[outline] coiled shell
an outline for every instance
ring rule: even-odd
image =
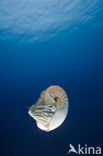
[[[55,129],[61,125],[65,119],[67,115],[68,111],[68,98],[66,93],[61,87],[57,86],[51,86],[42,92],[38,100],[35,105],[33,105],[30,107],[28,112],[30,116],[34,118],[36,120],[37,126],[41,129],[45,131],[50,131]]]

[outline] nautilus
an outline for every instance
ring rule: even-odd
[[[69,103],[68,98],[66,93],[61,87],[57,86],[50,86],[45,90],[41,92],[40,96],[37,101],[36,104],[32,105],[29,109],[28,112],[31,117],[36,120],[37,127],[44,131],[48,132],[55,129],[61,125],[64,121],[67,115],[68,111],[68,105]]]

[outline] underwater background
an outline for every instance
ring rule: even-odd
[[[56,156],[68,156],[69,144],[73,144],[76,148],[78,144],[97,147],[98,146],[102,147],[103,143],[103,1],[101,0],[71,0],[73,1],[67,0],[34,0],[1,0],[0,3],[0,155],[3,156]],[[69,98],[69,110],[67,118],[61,126],[53,131],[47,133],[38,129],[35,122],[28,114],[28,107],[35,103],[40,95],[41,92],[51,85],[59,85],[66,91]]]

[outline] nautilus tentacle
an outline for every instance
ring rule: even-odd
[[[58,127],[62,124],[66,117],[68,112],[68,98],[65,92],[61,87],[57,86],[50,86],[50,87],[43,91],[40,96],[36,103],[30,107],[28,112],[30,116],[34,118],[36,120],[37,126],[41,129],[45,131],[50,131]]]

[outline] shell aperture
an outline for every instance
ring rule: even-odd
[[[67,115],[68,111],[68,98],[65,92],[61,87],[57,86],[51,86],[46,89],[47,90],[42,91],[40,96],[36,103],[30,107],[28,112],[31,117],[36,120],[37,127],[47,132],[55,129],[61,125],[65,119]]]

